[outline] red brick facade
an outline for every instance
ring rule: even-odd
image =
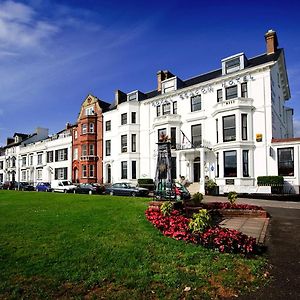
[[[102,165],[103,155],[103,119],[102,112],[108,108],[109,104],[102,101],[91,95],[88,95],[81,107],[77,122],[72,131],[73,136],[72,141],[73,158],[72,165],[72,178],[73,182],[86,183],[103,183],[103,169]]]

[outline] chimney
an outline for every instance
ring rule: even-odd
[[[163,71],[161,70],[157,72],[157,89],[160,93],[161,89],[161,82],[167,79],[174,77],[174,75],[169,71],[167,70]]]
[[[271,29],[272,30],[268,30],[268,31],[265,35],[266,44],[267,50],[267,55],[272,54],[276,52],[278,45],[278,41],[276,32]]]

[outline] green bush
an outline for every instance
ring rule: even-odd
[[[203,199],[203,194],[199,192],[198,192],[194,194],[193,195],[191,199],[192,203],[195,205],[200,205]]]
[[[195,213],[194,212],[193,217],[189,224],[189,228],[193,233],[198,232],[203,232],[209,227],[212,225],[211,217],[207,210],[206,209],[203,209],[199,210],[199,213]]]
[[[228,197],[227,195],[229,201],[231,205],[235,204],[235,203],[237,199],[237,193],[234,191],[232,191],[228,193]]]
[[[169,216],[171,213],[173,209],[173,203],[171,201],[167,201],[163,203],[160,208],[161,211],[164,216]]]
[[[284,184],[284,180],[283,176],[258,176],[257,179],[257,185],[260,186],[275,186],[282,185]]]
[[[209,190],[213,190],[217,185],[215,181],[211,179],[210,179],[206,181],[205,184],[205,188]]]

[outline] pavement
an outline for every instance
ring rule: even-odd
[[[261,206],[269,213],[270,217],[264,236],[264,241],[267,248],[266,254],[268,258],[270,266],[270,282],[267,286],[263,287],[257,291],[249,294],[238,297],[238,299],[245,300],[256,300],[275,299],[273,300],[289,299],[293,300],[300,299],[300,209],[300,202],[277,201],[241,198],[236,202]],[[263,234],[263,230],[261,225],[256,226],[252,223],[247,223],[247,220],[239,220],[231,226],[239,227],[246,233],[247,231],[254,235],[260,232]],[[224,202],[228,201],[225,197],[205,196],[203,202]],[[228,220],[228,224],[233,221]]]
[[[256,238],[257,242],[263,245],[265,242],[267,231],[270,220],[269,218],[257,218],[237,217],[233,217],[224,219],[220,224],[220,226],[232,229],[235,229],[249,236]],[[266,208],[271,208],[294,209],[299,209],[299,215],[300,213],[300,203],[296,202],[265,200],[245,198],[239,198],[236,203],[245,204],[250,204],[260,206],[267,210]],[[213,196],[209,196],[205,195],[203,201],[204,202],[228,202],[227,197]]]

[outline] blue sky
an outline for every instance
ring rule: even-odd
[[[300,136],[300,5],[295,1],[154,1],[96,1],[86,0],[58,1],[38,0],[20,1],[14,0],[0,2],[0,145],[4,145],[7,137],[12,135],[16,132],[31,133],[38,127],[47,127],[52,134],[64,128],[67,122],[76,123],[80,105],[89,92],[108,103],[114,100],[114,92],[117,88],[127,92],[138,89],[145,92],[155,89],[157,70],[167,69],[180,78],[185,79],[219,68],[221,59],[243,51],[249,58],[265,52],[264,34],[269,29],[275,29],[278,35],[279,46],[285,48],[286,60],[292,97],[286,104],[294,108],[295,130]]]

